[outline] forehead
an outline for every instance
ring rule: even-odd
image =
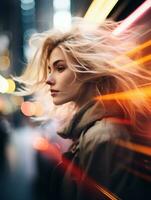
[[[49,62],[51,63],[49,64],[53,64],[55,61],[60,60],[66,60],[65,56],[62,50],[58,47],[57,47],[54,49],[53,50],[51,53]]]

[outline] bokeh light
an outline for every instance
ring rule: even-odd
[[[7,80],[2,76],[0,74],[0,91],[1,93],[5,93],[8,89],[9,88],[9,84]]]
[[[5,92],[10,93],[11,93],[15,91],[16,86],[14,81],[11,79],[7,79],[8,85],[8,90]]]
[[[10,58],[7,56],[0,56],[0,70],[7,70],[10,66]]]
[[[34,104],[35,103],[33,103],[29,101],[25,101],[27,102],[23,102],[21,105],[21,109],[22,113],[26,116],[33,116],[35,114],[36,108]]]

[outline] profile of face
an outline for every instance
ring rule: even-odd
[[[46,82],[50,87],[50,89],[51,95],[53,99],[53,103],[56,105],[61,105],[65,103],[71,102],[76,102],[79,98],[79,91],[82,85],[82,83],[75,78],[75,74],[74,73],[70,68],[67,63],[67,61],[64,54],[60,48],[58,47],[56,47],[52,52],[50,56],[49,64],[48,66],[49,76]]]

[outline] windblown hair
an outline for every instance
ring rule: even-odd
[[[44,114],[51,117],[55,116],[51,114],[58,113],[58,109],[63,108],[64,112],[75,111],[74,106],[70,103],[57,107],[53,105],[51,97],[48,91],[49,87],[45,84],[48,76],[48,64],[51,52],[55,47],[59,47],[63,52],[66,57],[68,65],[74,72],[77,79],[83,82],[94,82],[100,95],[112,94],[122,92],[126,92],[130,90],[136,90],[140,93],[139,98],[130,95],[128,99],[123,100],[117,99],[116,95],[114,100],[117,106],[122,107],[125,117],[129,117],[135,125],[137,120],[137,115],[146,116],[151,109],[149,99],[142,93],[141,89],[142,87],[151,83],[151,72],[141,65],[132,59],[132,57],[127,53],[137,45],[136,40],[141,35],[139,31],[130,30],[121,35],[115,36],[112,32],[120,22],[114,22],[110,20],[107,20],[100,25],[95,25],[89,24],[82,19],[77,19],[69,31],[53,30],[34,35],[31,39],[31,44],[38,45],[37,50],[33,58],[29,63],[22,76],[14,78],[25,86],[18,92],[22,95],[27,95],[34,94],[35,99],[44,103],[44,97],[46,97],[45,104],[47,113]]]

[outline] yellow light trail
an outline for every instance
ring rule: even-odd
[[[99,191],[105,195],[106,199],[111,200],[120,200],[120,198],[114,195],[116,194],[113,195],[110,191],[109,193],[106,189],[103,189],[100,185],[96,184],[93,185],[99,190]]]
[[[98,13],[96,12],[101,11],[104,6],[104,5],[106,1],[107,0],[93,0],[93,1],[89,7],[84,17],[85,18],[93,18],[94,17],[94,13]]]
[[[118,1],[119,0],[94,0],[90,6],[84,17],[84,18],[93,23],[100,23],[105,20],[105,19],[111,11],[115,5]]]

